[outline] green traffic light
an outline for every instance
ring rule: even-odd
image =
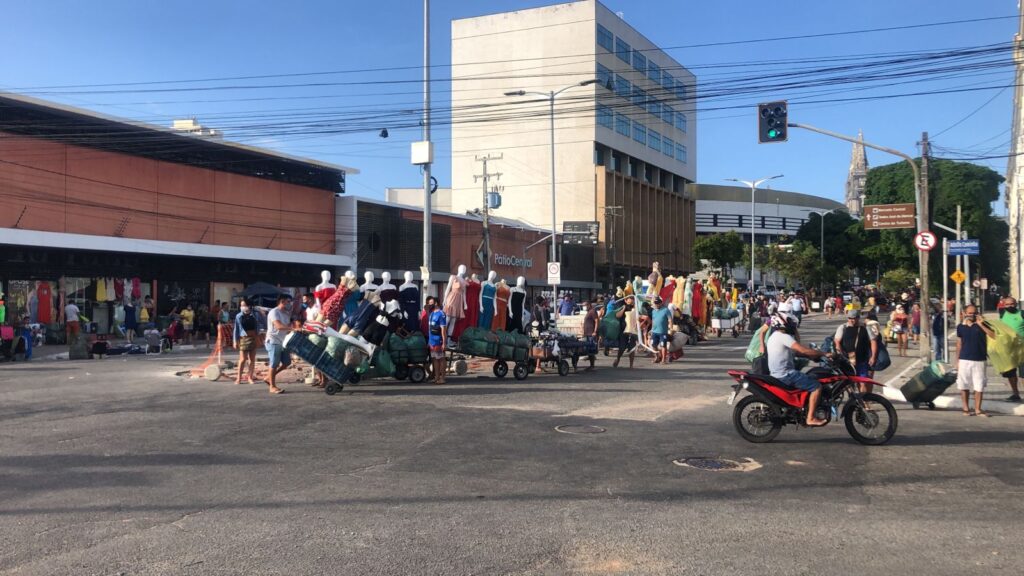
[[[776,129],[772,129],[770,130],[769,130],[767,134],[768,134],[769,138],[774,138],[778,137],[779,133]]]

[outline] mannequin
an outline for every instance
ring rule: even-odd
[[[509,332],[517,332],[522,333],[526,296],[526,281],[523,276],[519,276],[516,281],[516,285],[510,289],[509,310],[506,326]]]
[[[462,328],[458,326],[460,320],[465,319],[467,306],[466,297],[466,290],[468,282],[466,276],[467,266],[459,264],[456,274],[451,275],[445,290],[443,304],[443,310],[448,318],[449,336],[457,340]]]
[[[495,281],[497,276],[497,272],[491,271],[488,275],[487,280],[482,284],[479,308],[479,319],[477,325],[478,327],[490,330],[494,321],[496,309],[496,288]]]
[[[364,298],[367,292],[377,292],[379,287],[375,284],[375,274],[371,271],[365,271],[364,274],[364,284],[360,287],[360,291],[364,293]]]
[[[675,279],[675,285],[671,300],[674,306],[684,314],[685,286],[685,280],[680,277]]]
[[[355,313],[362,298],[362,291],[355,289],[355,293],[350,297],[345,300],[344,315],[346,317]],[[351,270],[346,271],[342,280],[343,283],[353,283],[357,286],[355,273]]]
[[[382,273],[382,282],[377,290],[383,302],[387,303],[398,298],[398,290],[391,281],[391,273],[386,271]]]
[[[419,287],[414,282],[414,273],[410,271],[405,271],[404,276],[405,282],[398,289],[399,295],[398,299],[401,307],[406,316],[404,326],[407,331],[411,333],[419,329],[419,317],[421,309],[421,295]]]
[[[665,279],[664,284],[660,291],[657,293],[666,304],[671,302],[673,298],[673,294],[675,290],[676,280],[674,276],[670,276]]]
[[[336,285],[330,282],[331,274],[329,270],[323,270],[321,273],[321,283],[316,286],[313,293],[315,298],[315,302],[314,309],[318,311],[322,308],[324,302],[334,294],[337,288]]]
[[[479,321],[480,315],[481,294],[482,286],[476,274],[471,274],[466,289],[466,316],[460,322],[459,333],[467,327],[476,327]]]
[[[330,297],[324,300],[323,304],[318,311],[317,321],[329,327],[337,327],[348,302],[355,299],[353,294],[356,290],[357,284],[353,278],[341,277],[341,287],[334,290]]]
[[[640,276],[636,275],[633,280],[632,285],[633,290],[633,294],[640,296],[644,294],[644,289],[642,280]]]
[[[683,300],[681,308],[682,313],[686,315],[692,316],[693,304],[693,283],[692,276],[686,278],[684,285]]]
[[[511,298],[510,300],[511,291],[506,282],[502,279],[496,284],[495,305],[494,317],[491,326],[491,330],[495,331],[500,330],[505,330],[508,319],[508,315],[511,305]]]
[[[660,269],[660,263],[656,261],[652,263],[652,270],[648,277],[648,281],[650,285],[649,292],[652,296],[660,295],[661,290],[663,286],[663,278]]]

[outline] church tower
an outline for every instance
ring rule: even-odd
[[[868,169],[868,164],[865,152],[865,148],[861,142],[853,145],[850,167],[845,189],[845,204],[849,213],[855,217],[861,214],[863,197],[866,192],[866,180]],[[863,133],[858,130],[858,140],[863,141]]]

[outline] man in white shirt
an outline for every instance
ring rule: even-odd
[[[65,307],[65,316],[66,328],[69,339],[73,336],[77,336],[80,332],[80,310],[73,302],[69,302]]]
[[[802,322],[802,317],[804,310],[804,303],[802,293],[797,292],[791,295],[786,302],[790,306],[792,313],[796,316],[798,327]]]
[[[780,312],[772,317],[772,326],[775,330],[766,342],[766,351],[771,376],[795,388],[810,392],[807,408],[806,426],[821,426],[828,422],[814,417],[814,412],[820,398],[821,390],[819,381],[795,368],[794,354],[816,359],[826,356],[823,352],[805,347],[797,339],[797,320],[793,315]]]
[[[268,379],[269,390],[271,394],[280,394],[285,391],[276,385],[276,375],[291,365],[291,356],[284,348],[285,335],[291,331],[289,315],[287,311],[291,308],[292,298],[288,295],[280,295],[276,307],[270,310],[267,316],[267,325],[266,348],[268,352],[268,362],[271,370]]]

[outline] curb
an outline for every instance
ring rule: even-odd
[[[883,395],[890,400],[909,404],[898,387],[893,387],[895,382],[903,378],[907,372],[920,366],[921,360],[917,359],[892,378],[885,382],[881,390]],[[985,412],[995,413],[1014,416],[1024,416],[1024,404],[1013,403],[997,400],[984,399],[983,408]],[[961,399],[956,396],[944,395],[935,399],[934,403],[937,408],[961,410]]]

